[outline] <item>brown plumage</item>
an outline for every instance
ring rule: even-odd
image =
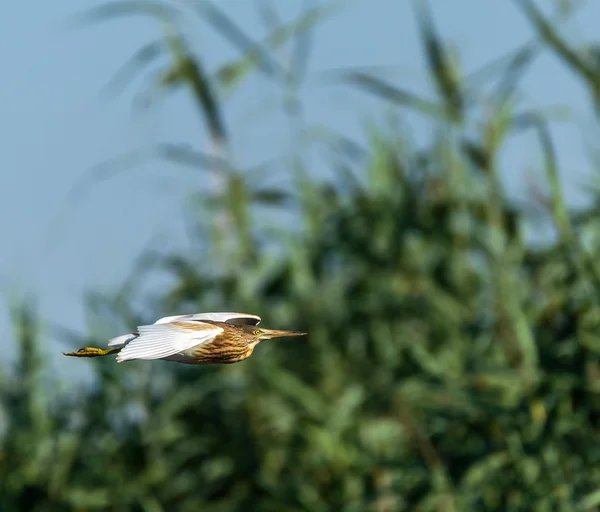
[[[95,357],[118,353],[117,362],[138,359],[161,359],[188,364],[230,364],[242,361],[250,357],[255,347],[263,340],[281,337],[301,336],[307,333],[295,331],[262,329],[256,326],[261,319],[254,315],[245,315],[237,313],[205,313],[201,314],[164,318],[151,325],[139,327],[137,332],[115,338],[109,341],[109,346],[115,347],[106,350],[94,347],[85,347],[76,352],[69,352],[64,355],[78,357]]]
[[[224,322],[205,320],[201,323],[208,323],[222,328],[223,332],[215,337],[210,343],[204,344],[191,349],[192,360],[187,359],[179,361],[189,364],[231,364],[249,358],[257,344],[264,340],[278,337],[299,336],[307,334],[305,333],[293,331],[260,329],[254,326],[240,325],[234,325]]]

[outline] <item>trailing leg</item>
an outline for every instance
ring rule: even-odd
[[[84,347],[75,352],[64,352],[63,354],[67,356],[78,357],[89,357],[87,358],[104,356],[120,352],[121,348],[114,348],[104,349],[93,347]]]

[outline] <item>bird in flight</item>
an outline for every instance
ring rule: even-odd
[[[150,360],[159,359],[189,364],[229,364],[239,362],[250,357],[254,349],[261,341],[273,338],[305,335],[305,332],[257,328],[262,318],[251,314],[214,312],[164,317],[152,324],[139,326],[136,332],[115,337],[108,341],[108,349],[85,347],[75,352],[67,352],[63,355],[75,357],[96,357],[117,354],[116,358],[117,362],[133,360]]]

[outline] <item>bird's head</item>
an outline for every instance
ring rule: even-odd
[[[258,341],[263,341],[269,339],[283,337],[302,336],[308,334],[304,332],[285,330],[275,330],[260,328],[253,326],[252,325],[251,330],[252,334],[258,338]]]

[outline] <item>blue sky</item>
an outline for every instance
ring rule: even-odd
[[[120,153],[161,141],[184,142],[201,149],[207,141],[194,107],[185,93],[171,94],[143,116],[132,112],[132,100],[145,82],[140,78],[115,97],[102,97],[102,88],[131,54],[144,44],[160,36],[159,26],[151,20],[131,17],[75,30],[66,23],[85,3],[64,0],[60,2],[6,2],[0,9],[0,59],[4,71],[0,86],[0,230],[3,239],[0,254],[0,290],[5,298],[16,294],[36,296],[42,317],[83,331],[85,324],[82,297],[85,290],[113,291],[128,274],[136,258],[148,243],[185,251],[186,247],[182,214],[187,196],[207,185],[204,174],[149,160],[107,181],[96,183],[75,201],[67,194],[91,167]],[[387,79],[427,96],[430,92],[410,0],[354,0],[338,14],[316,28],[309,73],[344,67],[385,66]],[[532,36],[529,26],[513,2],[502,0],[431,0],[438,27],[455,46],[465,70],[469,72],[512,49]],[[523,81],[526,104],[533,106],[568,105],[574,107],[577,121],[554,129],[571,200],[577,198],[576,181],[591,171],[580,134],[592,125],[587,93],[558,60],[545,52]],[[282,95],[273,87],[266,87],[264,78],[254,77],[227,102],[225,115],[232,132],[235,159],[246,167],[279,153],[288,143],[283,118],[275,114]],[[382,112],[382,104],[347,88],[326,87],[309,78],[302,91],[307,122],[324,125],[359,138],[361,120]],[[191,17],[186,24],[209,70],[237,56],[237,50],[206,24]],[[533,138],[525,137],[512,144],[502,163],[511,188],[519,190],[521,172],[540,166]],[[252,0],[222,0],[218,3],[251,37],[260,38],[267,32]],[[600,3],[588,1],[566,32],[579,44],[594,37],[600,15]],[[13,353],[7,305],[0,300],[0,346]],[[294,0],[272,0],[282,19],[291,19],[305,3]],[[47,353],[65,348],[48,337]]]

